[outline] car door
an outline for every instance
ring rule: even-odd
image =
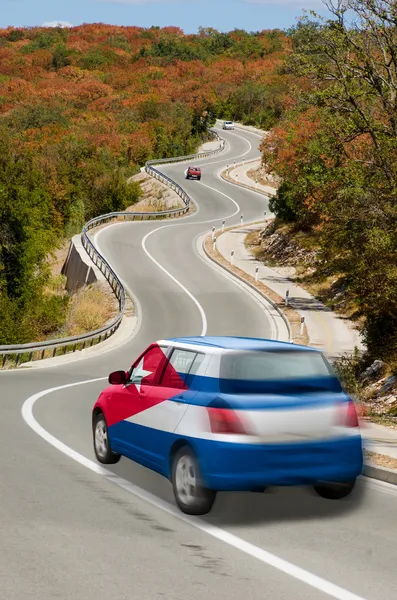
[[[174,434],[189,405],[197,394],[198,390],[193,389],[189,386],[189,382],[196,373],[205,358],[205,354],[185,349],[175,348],[170,351],[167,361],[162,370],[161,376],[150,392],[153,399],[153,403],[156,407],[152,412],[145,415],[151,417],[150,426],[155,429],[156,433],[147,438],[146,442],[150,460],[157,462],[165,468],[169,460],[169,453],[174,440]]]
[[[109,429],[110,441],[114,448],[135,458],[146,456],[145,444],[146,429],[141,423],[143,413],[150,410],[156,403],[157,399],[151,395],[151,390],[161,374],[167,361],[167,355],[168,347],[153,344],[135,361],[129,372],[129,377],[126,384],[118,387],[109,399],[111,413],[117,415],[117,419],[113,419],[114,423]]]

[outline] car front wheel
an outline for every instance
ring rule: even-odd
[[[356,481],[355,479],[347,482],[339,483],[326,483],[320,484],[313,486],[316,493],[320,496],[327,499],[341,499],[350,495],[353,490],[355,486]]]
[[[200,467],[197,458],[193,452],[187,445],[178,450],[174,457],[172,465],[172,482],[175,499],[178,506],[184,514],[195,515],[203,515],[208,513],[212,507],[216,497],[216,492],[212,490],[207,489],[203,484]]]
[[[118,454],[112,451],[108,435],[108,430],[105,418],[102,412],[94,416],[93,425],[94,451],[98,461],[103,464],[115,464],[120,460],[121,456]]]

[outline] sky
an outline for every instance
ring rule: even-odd
[[[187,33],[196,33],[199,26],[212,27],[220,31],[230,31],[237,28],[253,31],[278,28],[283,29],[288,28],[296,23],[296,19],[303,14],[303,9],[313,9],[319,14],[328,14],[321,0],[0,0],[0,28],[11,26],[17,27],[40,26],[53,26],[58,23],[63,23],[68,26],[99,22],[116,25],[133,25],[142,27],[159,26],[178,26]]]

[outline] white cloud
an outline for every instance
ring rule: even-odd
[[[296,7],[297,9],[301,9],[325,6],[323,0],[241,0],[242,3],[247,4],[258,4],[272,6],[285,6]]]
[[[57,27],[66,28],[73,27],[73,26],[70,22],[64,21],[54,21],[50,22],[46,22],[42,24],[42,27]]]
[[[176,3],[181,4],[190,4],[194,3],[197,4],[197,0],[97,0],[95,1],[105,3],[112,4],[135,5],[158,4],[172,4]]]

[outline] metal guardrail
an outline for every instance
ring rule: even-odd
[[[113,212],[93,218],[84,225],[81,234],[82,245],[93,262],[101,272],[109,284],[119,303],[119,312],[109,323],[98,329],[81,335],[24,344],[8,345],[0,345],[0,369],[8,367],[6,359],[16,367],[21,364],[50,357],[56,357],[58,349],[63,351],[57,355],[62,355],[89,347],[110,337],[118,328],[123,318],[126,305],[126,292],[122,283],[110,265],[95,247],[88,234],[91,229],[116,219],[133,220],[147,220],[181,216],[189,212],[192,200],[182,187],[169,177],[156,169],[154,165],[162,164],[162,165],[188,161],[193,159],[197,160],[216,155],[224,151],[226,143],[214,130],[210,130],[211,135],[220,142],[220,148],[211,151],[180,157],[147,161],[145,165],[145,170],[148,174],[162,182],[176,192],[184,202],[184,207],[176,209],[157,212]]]

